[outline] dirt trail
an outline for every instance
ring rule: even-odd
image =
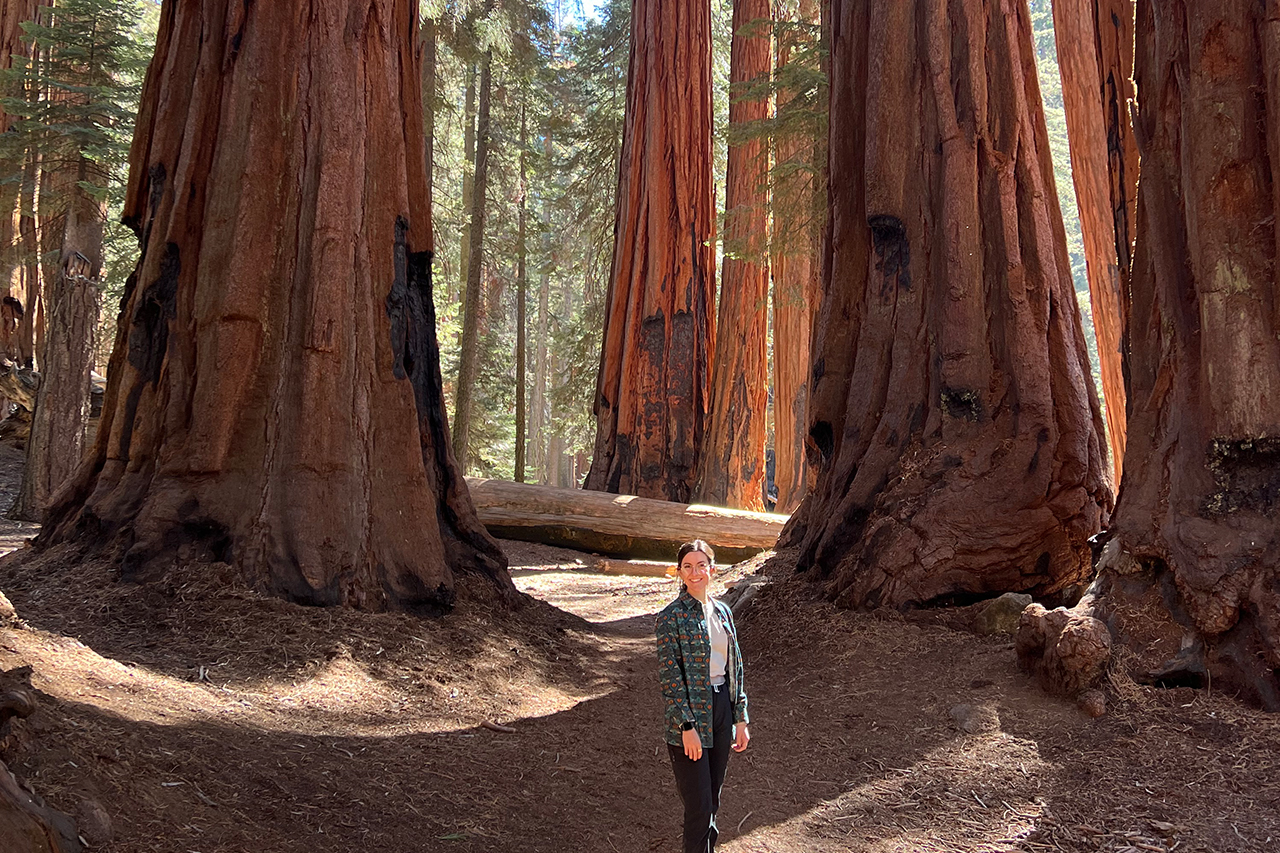
[[[0,667],[33,664],[44,708],[22,726],[5,757],[53,806],[72,812],[88,796],[114,818],[114,840],[97,848],[115,853],[247,851],[665,851],[678,849],[678,804],[662,742],[651,617],[674,593],[671,581],[586,575],[575,552],[505,542],[519,586],[539,599],[513,615],[466,603],[439,620],[305,608],[261,597],[206,567],[184,567],[148,586],[121,585],[109,566],[57,552],[0,561],[0,587],[13,601],[26,625],[0,631]],[[776,582],[740,620],[753,717],[751,750],[731,762],[720,826],[725,853],[827,851],[1264,851],[1280,842],[1280,732],[1274,719],[1216,696],[1114,684],[1112,713],[1097,721],[1042,695],[1016,669],[1010,643],[946,628],[954,613],[925,614],[920,621],[836,612],[803,581]],[[961,702],[983,709],[989,726],[975,734],[958,732],[948,712]],[[485,721],[512,726],[514,735],[490,730]]]

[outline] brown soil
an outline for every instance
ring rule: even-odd
[[[96,848],[114,853],[282,851],[665,851],[678,849],[678,804],[662,742],[651,617],[674,593],[672,581],[587,574],[576,552],[506,542],[518,586],[540,599],[511,614],[468,603],[441,619],[302,608],[231,586],[207,567],[178,568],[152,586],[122,585],[103,562],[78,562],[64,551],[14,554],[0,563],[0,582],[25,624],[0,631],[0,669],[30,663],[43,707],[19,727],[4,757],[52,806],[74,813],[84,797],[98,801],[114,820],[115,840]],[[720,824],[725,853],[840,851],[1265,851],[1280,843],[1280,730],[1276,718],[1244,708],[1229,698],[1186,690],[1158,691],[1113,678],[1110,713],[1098,721],[1043,695],[1016,668],[1012,643],[955,630],[955,611],[922,614],[915,621],[835,611],[801,580],[769,587],[741,619],[753,719],[751,749],[731,762]],[[983,711],[989,730],[963,735],[948,712],[962,702]],[[512,727],[514,734],[484,728],[484,722]]]

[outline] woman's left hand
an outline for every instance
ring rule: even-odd
[[[732,748],[735,752],[742,752],[747,749],[750,739],[748,724],[744,722],[735,723],[735,739]]]

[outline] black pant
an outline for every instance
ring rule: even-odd
[[[713,853],[718,835],[715,818],[720,802],[720,795],[734,734],[733,717],[726,684],[713,689],[712,708],[713,748],[704,748],[700,760],[692,761],[685,755],[683,746],[668,745],[678,790],[684,805],[683,846],[684,853]]]

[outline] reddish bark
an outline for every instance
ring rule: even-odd
[[[125,217],[138,231],[143,253],[124,296],[100,429],[93,452],[53,509],[39,542],[114,542],[123,552],[122,575],[137,579],[176,560],[207,558],[231,562],[258,587],[307,603],[426,609],[451,606],[460,591],[513,602],[516,597],[500,552],[480,524],[447,442],[430,285],[431,233],[416,46],[416,4],[408,0],[334,0],[244,4],[230,0],[165,2],[134,141]]]
[[[1135,651],[1138,673],[1163,683],[1189,683],[1236,691],[1273,710],[1280,710],[1280,419],[1280,297],[1275,278],[1280,202],[1280,3],[1231,0],[1215,3],[1140,0],[1137,18],[1136,84],[1139,96],[1135,132],[1143,153],[1126,361],[1130,407],[1123,490],[1102,557],[1093,610],[1109,618],[1119,640]]]
[[[1132,99],[1133,0],[1053,0],[1053,18],[1069,140],[1073,179],[1078,203],[1099,359],[1115,485],[1121,480],[1126,431],[1126,409],[1122,363],[1123,294],[1128,294],[1138,161],[1129,118],[1129,103]]]
[[[810,416],[810,460],[820,468],[816,490],[793,517],[784,541],[800,545],[799,567],[829,580],[828,592],[847,606],[896,606],[1013,590],[1048,594],[1085,579],[1091,570],[1087,540],[1104,522],[1112,501],[1103,474],[1102,428],[1066,257],[1065,235],[1053,185],[1025,0],[926,0],[880,5],[861,0],[832,0],[829,217],[822,306],[815,336]]]
[[[774,327],[773,332],[773,359],[775,483],[777,487],[776,510],[785,513],[793,512],[808,491],[810,483],[803,450],[808,427],[808,379],[813,319],[820,301],[821,237],[818,198],[824,147],[800,123],[790,121],[790,114],[808,106],[796,100],[797,94],[780,85],[776,98],[780,129],[775,144],[776,177],[773,192],[773,250],[772,258]],[[808,37],[797,30],[783,30],[777,36],[777,64],[780,69],[788,65],[799,48],[813,49]],[[816,26],[820,13],[815,0],[800,0],[797,21]]]
[[[24,312],[18,327],[18,347],[20,364],[32,369],[43,342],[44,316],[39,258],[40,250],[35,212],[39,179],[39,157],[30,156],[24,168],[19,197],[18,234],[23,260],[18,269],[18,278]]]
[[[100,279],[103,260],[103,229],[107,206],[78,187],[69,192],[57,275],[52,278],[49,297],[50,315],[48,343],[41,355],[40,383],[26,450],[26,464],[17,498],[9,517],[40,522],[56,490],[69,480],[83,457],[90,409],[90,386],[100,305]],[[83,156],[73,177],[77,182],[102,181],[93,164]]]
[[[28,301],[21,281],[14,281],[13,248],[18,237],[15,220],[19,191],[17,186],[7,183],[0,187],[0,281],[8,315],[0,326],[0,350],[5,356],[16,360],[19,356],[19,345],[16,324],[12,322],[20,305],[24,311]],[[14,55],[29,55],[32,45],[21,40],[23,33],[20,23],[33,19],[41,0],[6,0],[0,4],[0,69],[10,69]],[[12,118],[0,107],[0,133],[8,132]],[[5,163],[4,172],[15,171],[21,164]]]
[[[687,502],[693,485],[708,407],[709,355],[713,347],[714,258],[710,246],[714,225],[712,208],[710,10],[707,0],[636,0],[632,7],[631,51],[617,201],[618,209],[596,401],[597,433],[593,460],[585,488]]]
[[[697,502],[763,512],[768,374],[768,157],[760,125],[770,117],[767,91],[748,99],[744,90],[768,80],[771,61],[770,0],[734,0],[730,68],[729,144],[727,153],[725,235],[726,248],[716,325],[718,333],[712,367],[711,397],[695,492]]]

